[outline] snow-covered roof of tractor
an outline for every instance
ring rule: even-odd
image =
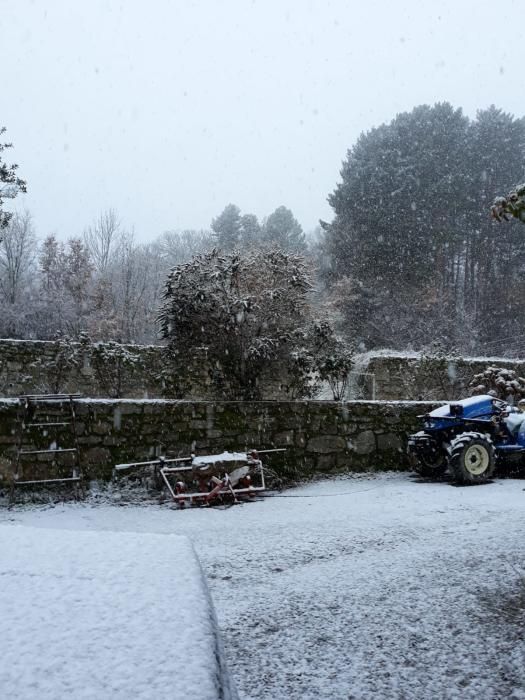
[[[477,395],[464,399],[450,402],[433,410],[431,413],[432,416],[448,416],[450,411],[450,404],[454,404],[461,405],[465,407],[481,405],[487,402],[491,402],[494,398],[493,396],[489,395]]]

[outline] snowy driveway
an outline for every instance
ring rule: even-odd
[[[485,486],[459,488],[446,483],[422,483],[402,473],[343,478],[290,490],[277,497],[224,510],[207,509],[179,511],[168,506],[117,506],[81,504],[0,512],[0,523],[7,520],[41,527],[185,534],[193,540],[209,580],[231,670],[242,699],[412,700],[525,698],[525,480],[498,480]]]

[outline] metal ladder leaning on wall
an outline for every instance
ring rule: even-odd
[[[74,400],[80,398],[81,394],[42,394],[19,396],[20,408],[17,425],[18,433],[15,470],[10,493],[10,502],[14,501],[16,488],[20,486],[44,486],[60,484],[72,486],[75,499],[82,496],[80,458],[76,427],[76,419]],[[39,448],[45,438],[49,440],[48,448]]]

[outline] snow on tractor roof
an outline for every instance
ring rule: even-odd
[[[494,397],[490,395],[477,395],[468,398],[456,401],[452,401],[431,411],[430,415],[434,417],[447,416],[450,414],[450,404],[462,405],[464,408],[488,405],[494,400]]]
[[[58,530],[6,525],[2,527],[0,618],[2,622],[2,663],[0,667],[0,685],[2,697],[12,700],[56,700],[60,698],[109,698],[113,700],[178,698],[235,700],[237,696],[230,683],[224,662],[213,608],[203,573],[190,541],[185,537],[151,534]]]

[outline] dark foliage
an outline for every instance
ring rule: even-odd
[[[167,280],[163,297],[164,301],[159,317],[162,336],[170,341],[179,354],[194,353],[196,348],[205,348],[212,371],[210,379],[218,394],[226,398],[254,399],[260,396],[259,382],[265,373],[277,375],[293,349],[296,329],[310,320],[310,309],[307,298],[310,290],[309,271],[305,260],[300,256],[273,250],[242,255],[236,252],[225,254],[215,250],[195,257],[190,262],[174,267]]]
[[[341,172],[341,181],[328,199],[336,214],[332,223],[324,223],[323,251],[330,263],[323,266],[325,282],[341,315],[342,329],[359,338],[366,349],[381,346],[422,348],[435,338],[464,352],[483,351],[483,344],[501,335],[510,335],[525,326],[525,308],[522,303],[524,236],[515,226],[497,232],[487,212],[496,194],[523,179],[525,163],[525,122],[492,107],[479,112],[473,122],[448,103],[423,106],[397,116],[392,122],[363,134],[349,151]]]
[[[3,151],[12,147],[12,143],[0,143],[0,230],[6,228],[12,216],[12,213],[4,211],[3,207],[5,199],[12,199],[20,192],[26,192],[26,182],[17,176],[16,171],[19,165],[13,164],[8,164],[3,161],[2,156]],[[0,130],[0,137],[7,130],[3,126]]]
[[[493,218],[500,222],[503,220],[509,221],[510,217],[514,217],[525,223],[525,183],[514,188],[506,197],[497,197],[494,201],[491,211]]]

